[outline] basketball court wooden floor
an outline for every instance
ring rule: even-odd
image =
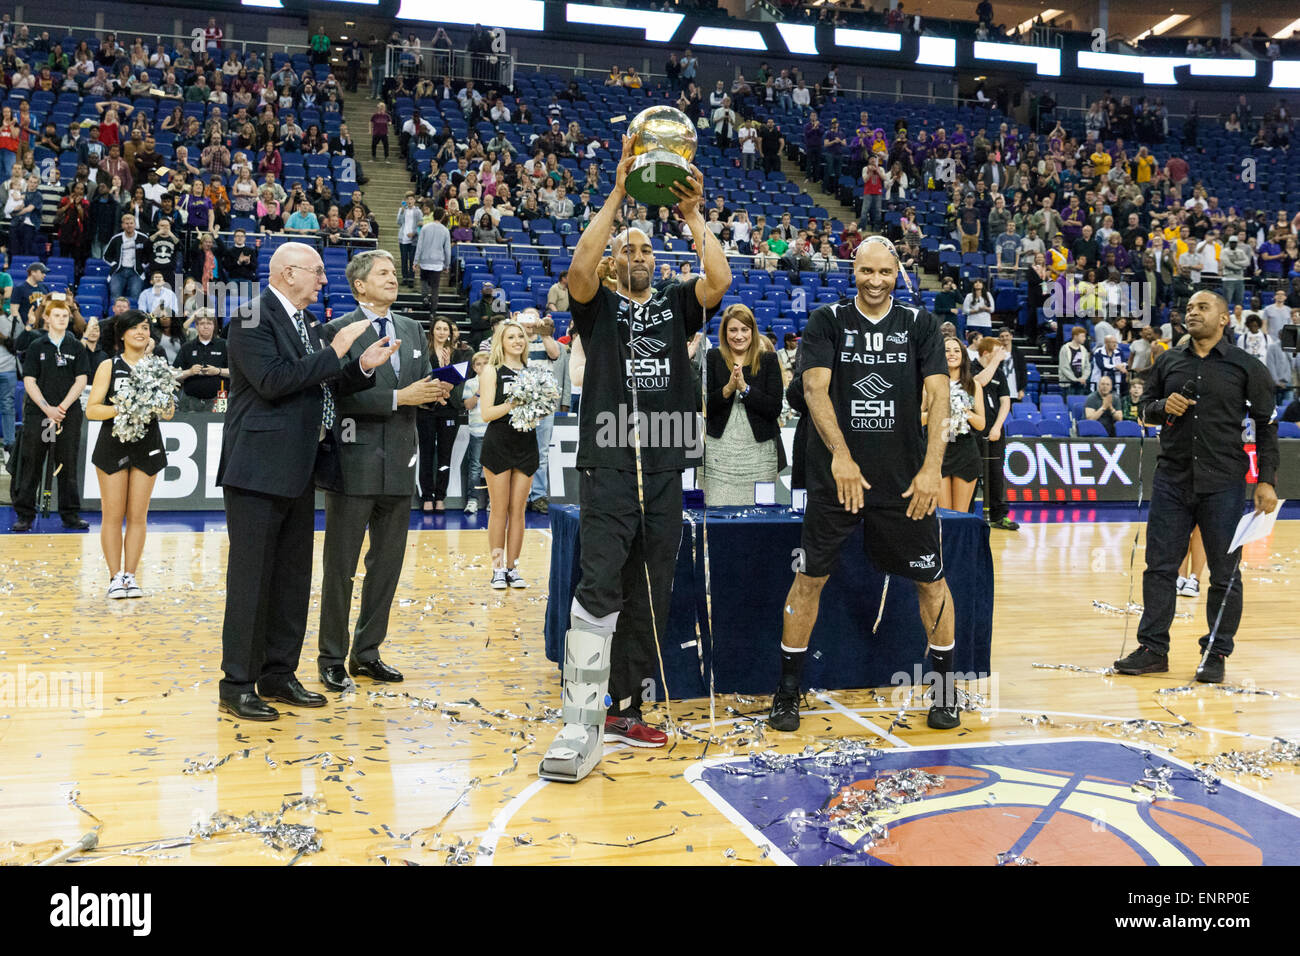
[[[1170,674],[1131,679],[1092,672],[1118,657],[1126,621],[1093,605],[1124,606],[1132,523],[1037,524],[993,537],[997,585],[992,687],[958,732],[930,732],[919,709],[898,723],[896,689],[810,694],[801,734],[765,733],[752,717],[765,714],[769,699],[719,696],[711,728],[707,701],[674,702],[671,714],[685,730],[665,750],[610,749],[598,771],[578,786],[541,783],[534,770],[553,733],[560,678],[541,650],[549,537],[530,529],[520,566],[531,588],[498,593],[486,588],[485,531],[413,531],[384,657],[408,677],[402,685],[363,684],[318,710],[293,710],[270,725],[235,721],[216,712],[226,547],[224,531],[150,534],[140,577],[148,597],[109,603],[96,535],[4,536],[0,660],[0,863],[45,859],[98,825],[98,850],[73,857],[74,865],[149,864],[769,864],[786,862],[1145,863],[1277,862],[1278,846],[1299,846],[1300,765],[1281,748],[1260,760],[1276,738],[1300,740],[1300,521],[1285,521],[1246,554],[1246,613],[1225,689],[1189,685],[1204,624],[1204,599],[1180,599]],[[920,799],[839,827],[807,828],[804,821],[831,820],[886,773],[898,781],[919,768],[948,778]],[[314,631],[309,631],[299,675],[315,690]],[[60,671],[87,676],[80,700],[55,678]],[[1214,787],[1193,768],[1222,753]],[[317,622],[321,534],[309,628]]]

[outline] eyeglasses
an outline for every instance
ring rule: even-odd
[[[301,269],[313,271],[317,277],[324,278],[326,274],[325,270],[323,266],[315,267],[314,270],[304,266],[294,265],[285,265],[285,269]]]

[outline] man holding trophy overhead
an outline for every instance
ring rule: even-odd
[[[573,329],[579,334],[586,356],[578,454],[582,577],[574,597],[563,657],[563,727],[538,767],[541,778],[577,783],[599,763],[603,739],[644,747],[663,747],[667,736],[641,721],[641,701],[654,699],[657,639],[666,632],[673,578],[682,527],[681,473],[687,465],[687,449],[695,446],[699,405],[687,344],[716,309],[731,283],[731,272],[719,242],[706,227],[702,211],[703,175],[692,163],[697,135],[687,116],[672,108],[658,105],[635,117],[625,136],[613,191],[580,238],[568,274]],[[675,201],[699,253],[702,274],[654,289],[655,259],[649,235],[631,228],[609,239],[612,223],[629,193],[642,203],[662,205]],[[670,433],[678,442],[651,446],[639,429],[642,414],[645,421],[678,421],[679,427],[658,430],[660,440]],[[609,241],[618,291],[603,286],[597,272]]]

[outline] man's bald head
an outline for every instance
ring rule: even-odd
[[[869,238],[861,243],[856,250],[854,259],[855,270],[860,262],[869,261],[874,268],[890,265],[897,266],[897,260],[893,251],[882,241],[874,241]]]
[[[325,283],[322,260],[314,248],[306,243],[290,241],[282,244],[274,251],[269,264],[269,284],[287,298],[298,309],[304,309],[316,301],[320,290]]]
[[[611,242],[611,251],[614,256],[620,255],[626,245],[630,242],[636,245],[649,244],[650,238],[643,230],[634,227],[626,229],[614,236]]]
[[[898,259],[890,245],[882,241],[868,239],[859,245],[854,258],[854,279],[861,304],[871,313],[886,306],[896,283],[899,269]]]

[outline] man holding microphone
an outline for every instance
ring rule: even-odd
[[[1212,580],[1207,606],[1208,633],[1200,639],[1202,658],[1195,680],[1215,684],[1224,681],[1225,659],[1231,654],[1242,611],[1242,584],[1238,568],[1240,551],[1228,552],[1242,510],[1249,462],[1242,443],[1242,423],[1248,415],[1255,423],[1258,471],[1254,500],[1256,513],[1271,513],[1278,505],[1275,486],[1279,457],[1272,382],[1265,365],[1224,338],[1230,315],[1224,298],[1204,289],[1191,296],[1185,314],[1190,342],[1171,348],[1154,363],[1142,402],[1143,421],[1164,423],[1149,512],[1143,592],[1144,611],[1137,632],[1139,648],[1113,665],[1123,675],[1168,672],[1169,628],[1174,616],[1176,575],[1194,528],[1201,529]]]

